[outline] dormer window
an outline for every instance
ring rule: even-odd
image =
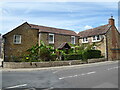
[[[93,36],[93,40],[91,41],[96,42],[101,40],[101,36],[99,35],[95,35],[97,36]]]
[[[49,33],[49,42],[50,44],[54,44],[54,34]]]
[[[85,37],[82,39],[82,43],[88,43],[88,39],[89,38]]]

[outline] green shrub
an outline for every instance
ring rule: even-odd
[[[57,55],[51,55],[51,61],[56,61]]]
[[[68,54],[64,55],[64,60],[78,60],[82,59],[82,54]]]
[[[101,51],[99,50],[88,50],[86,53],[86,55],[88,59],[97,58],[101,58],[102,56],[101,55]]]

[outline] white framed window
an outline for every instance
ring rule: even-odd
[[[99,35],[95,35],[97,36],[93,36],[92,42],[96,42],[101,40],[101,36]]]
[[[88,43],[88,39],[89,38],[86,37],[82,38],[82,43]]]
[[[49,33],[49,42],[50,44],[54,44],[54,34]]]
[[[71,36],[71,44],[75,44],[75,36]]]
[[[13,38],[13,43],[16,44],[21,44],[21,35],[14,35]]]

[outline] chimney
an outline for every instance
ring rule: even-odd
[[[114,27],[114,20],[112,15],[111,18],[109,20],[109,25],[113,25]]]

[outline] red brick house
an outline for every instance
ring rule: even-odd
[[[82,44],[90,44],[95,43],[96,45],[92,48],[96,49],[101,50],[101,51],[103,55],[104,56],[109,60],[113,60],[118,59],[116,60],[120,59],[120,33],[115,26],[114,20],[115,21],[112,16],[111,17],[108,22],[108,24],[94,28],[86,30],[83,31],[78,33],[79,37],[80,37],[79,39],[79,43]]]
[[[14,57],[23,55],[23,53],[25,53],[27,49],[31,48],[34,45],[36,45],[36,43],[40,44],[40,40],[41,40],[47,45],[51,45],[55,47],[53,48],[58,48],[62,43],[67,42],[74,44],[78,44],[78,35],[73,31],[69,30],[61,29],[50,27],[36,25],[27,23],[26,21],[25,23],[24,23],[11,31],[4,35],[3,34],[4,42],[4,61],[12,61]]]

